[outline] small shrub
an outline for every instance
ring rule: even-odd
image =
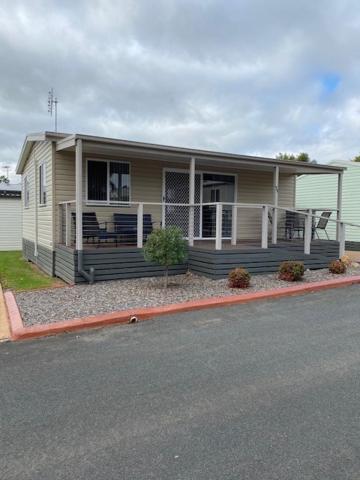
[[[291,261],[285,261],[280,264],[279,271],[279,279],[287,281],[297,281],[301,280],[303,276],[305,271],[303,262]]]
[[[340,260],[335,260],[329,263],[329,271],[334,274],[343,274],[346,272],[347,268],[346,264],[341,260],[339,259]]]
[[[156,229],[149,235],[143,249],[143,256],[146,261],[157,263],[165,268],[164,272],[165,288],[168,286],[168,272],[170,266],[183,263],[187,256],[187,242],[183,237],[183,233],[178,227],[170,226],[163,229]]]
[[[352,263],[351,259],[348,255],[344,255],[339,259],[347,266],[345,267],[350,267]]]
[[[230,288],[247,288],[250,286],[250,282],[251,276],[249,272],[246,269],[242,268],[236,268],[229,272],[228,279],[228,284]]]

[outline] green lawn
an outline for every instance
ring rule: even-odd
[[[16,251],[8,251],[4,252],[0,252],[0,282],[4,288],[16,290],[26,290],[40,288],[51,287],[59,283],[59,280],[52,278],[41,272],[32,264],[22,258],[22,252]]]

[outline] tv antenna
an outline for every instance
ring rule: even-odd
[[[6,178],[9,179],[9,174],[10,166],[6,165],[5,164],[2,168],[6,171]]]
[[[56,96],[54,96],[54,90],[55,89],[51,88],[48,93],[48,112],[52,117],[54,113],[55,131],[56,133],[57,131],[57,108],[58,100]]]

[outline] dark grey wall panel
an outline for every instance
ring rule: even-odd
[[[89,272],[91,266],[95,268],[95,281],[123,279],[159,276],[164,274],[164,269],[160,266],[145,261],[140,249],[132,248],[100,249],[84,250],[83,255],[83,262],[84,270]],[[55,274],[64,280],[69,283],[81,283],[86,281],[82,276],[77,273],[77,253],[70,249],[65,247],[60,246],[56,248],[55,257]],[[169,274],[173,275],[182,273],[186,273],[188,268],[187,264],[173,266],[169,270]]]
[[[303,261],[306,268],[313,269],[326,268],[331,260],[338,258],[339,246],[337,242],[313,242],[310,255],[305,255],[301,244],[273,245],[266,249],[233,249],[217,251],[205,250],[195,247],[189,248],[189,269],[195,273],[201,274],[213,278],[223,278],[227,276],[230,270],[237,267],[243,267],[253,274],[268,273],[277,271],[281,262],[288,260],[294,260]]]
[[[304,255],[302,244],[285,244],[271,245],[267,250],[259,248],[254,249],[244,248],[229,249],[218,251],[196,247],[189,248],[189,255],[188,262],[170,268],[170,274],[179,274],[184,273],[189,269],[195,273],[201,274],[213,278],[225,278],[230,270],[239,266],[246,268],[253,274],[262,273],[268,273],[277,271],[280,263],[286,260],[296,260],[303,261],[306,268],[317,269],[327,267],[330,260],[338,258],[339,246],[337,242],[316,241],[312,243],[310,255]],[[158,276],[163,275],[164,271],[162,267],[145,261],[140,250],[134,247],[126,248],[104,248],[84,250],[83,257],[83,263],[85,271],[89,272],[91,266],[95,268],[95,281],[136,278]],[[77,253],[68,247],[58,246],[55,252],[55,274],[69,283],[76,283],[85,282],[84,278],[77,273]]]
[[[360,242],[353,241],[349,241],[347,242],[346,243],[346,250],[353,251],[360,251]]]
[[[35,244],[31,241],[23,238],[23,255],[26,259],[31,261],[36,264],[39,268],[49,275],[54,276],[54,252],[51,250],[41,245],[38,245],[38,253],[35,258]]]

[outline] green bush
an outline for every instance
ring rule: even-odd
[[[303,276],[305,271],[303,262],[291,261],[285,261],[280,264],[279,271],[279,279],[287,281],[297,281],[301,280]]]
[[[334,274],[342,274],[346,273],[347,267],[345,263],[340,258],[339,260],[335,260],[329,263],[329,271]]]
[[[236,268],[229,272],[228,279],[228,284],[230,288],[247,288],[250,286],[250,282],[251,276],[249,272],[246,269],[242,268]]]
[[[156,229],[149,235],[143,249],[143,254],[146,261],[154,262],[166,268],[164,274],[165,278],[165,288],[168,284],[168,274],[169,266],[183,263],[187,256],[187,244],[182,232],[178,227],[171,226],[164,229]]]

